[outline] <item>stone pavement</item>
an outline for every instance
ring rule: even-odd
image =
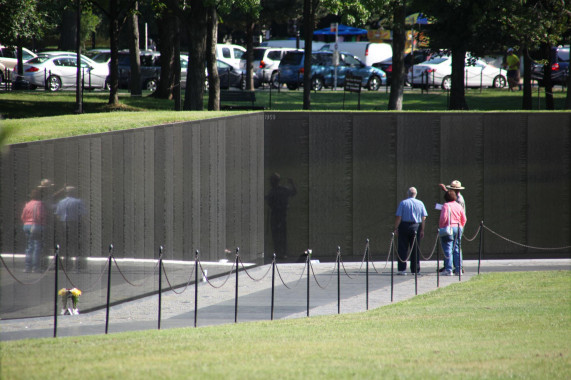
[[[391,267],[383,262],[369,263],[367,287],[366,263],[344,263],[340,270],[340,300],[338,304],[337,270],[334,263],[315,263],[309,285],[309,316],[330,315],[339,313],[355,313],[391,304]],[[272,316],[272,265],[265,265],[238,272],[238,302],[236,315],[236,274],[198,283],[196,327],[236,322],[271,320]],[[278,264],[275,276],[273,319],[283,319],[307,317],[308,311],[307,272],[304,264]],[[415,275],[397,276],[394,271],[393,302],[399,302],[436,289],[438,280],[440,288],[461,281],[467,281],[478,274],[478,260],[464,260],[465,272],[460,279],[456,276],[444,277],[436,275],[436,261],[421,262],[421,274],[415,279]],[[109,313],[108,334],[159,328],[158,309],[158,294],[111,307]],[[160,328],[194,327],[195,301],[195,286],[166,291],[162,294]],[[0,320],[0,341],[34,338],[53,337],[54,331],[54,317],[46,317]],[[72,316],[57,316],[57,337],[105,334],[106,309]],[[558,270],[571,270],[571,259],[544,259],[540,260],[486,260],[481,262],[479,273],[519,271]]]

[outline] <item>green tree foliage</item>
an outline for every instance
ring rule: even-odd
[[[35,37],[41,37],[43,29],[43,24],[46,13],[41,8],[41,4],[40,0],[0,0],[0,36],[2,36],[2,43],[9,45],[18,45],[18,42],[30,40]]]

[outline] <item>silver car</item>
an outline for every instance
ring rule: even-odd
[[[290,48],[268,47],[257,47],[253,49],[253,69],[258,78],[264,83],[271,83],[276,89],[279,85],[278,81],[279,65],[281,60],[286,53],[295,49]],[[246,69],[246,61],[244,56],[241,62],[241,68]]]
[[[29,82],[32,88],[39,87],[45,87],[50,91],[57,91],[66,87],[75,87],[77,74],[77,58],[76,54],[71,53],[67,54],[61,53],[56,55],[48,54],[41,54],[23,64],[23,79]],[[84,87],[91,89],[95,88],[108,89],[107,78],[109,74],[109,67],[105,64],[99,64],[86,57],[81,56],[81,64]]]

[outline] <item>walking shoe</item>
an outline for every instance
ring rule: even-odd
[[[438,270],[440,272],[444,272],[446,270],[445,267],[443,267]]]
[[[441,275],[444,276],[452,276],[452,272],[450,271],[444,270]]]
[[[407,274],[407,272],[405,271],[399,271],[398,270],[397,275],[404,276],[408,275]]]

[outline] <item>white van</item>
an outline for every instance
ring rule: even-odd
[[[289,39],[287,40],[269,40],[265,41],[260,44],[261,47],[272,47],[287,48],[291,48],[295,49],[297,44],[295,39]],[[325,43],[324,42],[312,41],[312,50],[320,50]],[[300,39],[299,44],[299,49],[304,49],[305,45],[305,41],[302,39]]]
[[[358,57],[365,65],[369,66],[392,57],[392,45],[385,43],[376,43],[365,41],[361,41],[357,42],[338,42],[338,51],[348,52]],[[320,50],[335,50],[335,43],[329,43],[322,46]]]
[[[216,58],[230,65],[239,71],[240,68],[240,61],[242,58],[246,59],[246,50],[243,46],[228,44],[216,44]]]

